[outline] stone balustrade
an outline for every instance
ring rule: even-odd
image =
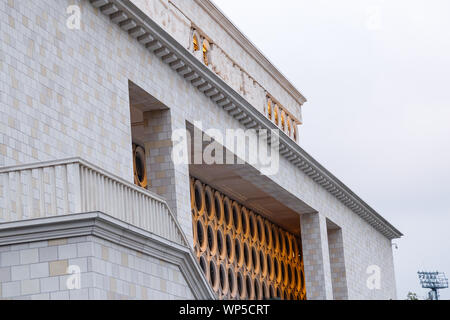
[[[179,225],[163,198],[120,178],[113,175],[79,158],[10,167],[0,168],[0,222],[8,222],[89,212],[101,212],[169,240],[184,246],[188,245]]]

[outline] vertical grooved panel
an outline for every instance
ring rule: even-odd
[[[63,196],[63,214],[67,214],[70,212],[69,209],[69,202],[68,198],[69,194],[68,181],[68,173],[67,166],[61,166],[62,176]]]
[[[39,205],[40,203],[39,217],[44,217],[46,213],[45,212],[45,193],[44,174],[44,170],[43,168],[39,168],[38,170],[39,174],[38,173],[39,185]]]

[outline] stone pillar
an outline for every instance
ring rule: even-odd
[[[175,205],[177,212],[177,219],[188,240],[189,244],[193,247],[194,243],[193,236],[193,224],[191,211],[190,192],[190,188],[189,163],[176,163],[174,166],[174,181],[173,181],[175,189]],[[180,116],[174,116],[172,118],[172,129],[186,131],[186,124],[185,119]]]
[[[302,247],[305,274],[306,294],[308,300],[329,300],[333,299],[333,295],[330,264],[328,242],[326,218],[319,213],[313,213],[309,214],[302,214],[300,219]]]
[[[149,190],[158,194],[165,198],[172,211],[176,213],[174,186],[173,185],[174,171],[171,156],[172,143],[171,138],[170,111],[168,110],[157,110],[144,113],[144,118],[146,122],[144,129],[145,146],[147,159],[146,160],[148,170],[149,182]]]
[[[147,122],[147,125],[144,130],[145,147],[147,156],[146,160],[150,181],[149,189],[165,198],[169,206],[176,217],[189,242],[193,247],[192,222],[190,202],[189,177],[189,167],[187,163],[177,164],[174,163],[172,157],[173,144],[172,139],[172,132],[176,129],[181,129],[185,130],[185,125],[184,121],[176,121],[169,109],[145,112],[144,117]]]
[[[344,250],[342,233],[342,229],[338,228],[339,229],[328,229],[328,240],[331,272],[332,282],[333,296],[335,300],[348,300],[348,291],[347,284],[345,267]]]

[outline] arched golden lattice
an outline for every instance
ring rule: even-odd
[[[302,254],[299,238],[276,225],[272,222],[196,179],[191,178],[190,182],[193,228],[194,250],[201,268],[212,287],[220,299],[266,299],[277,298],[291,300],[302,300],[306,299]]]

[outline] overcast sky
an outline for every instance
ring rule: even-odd
[[[450,24],[450,0],[398,0],[386,1],[338,0],[213,0],[223,11],[299,90],[308,100],[303,109],[304,124],[300,130],[301,146],[402,232],[406,235],[400,240],[395,240],[399,250],[394,250],[398,298],[404,299],[409,290],[423,297],[428,291],[420,288],[416,272],[420,269],[444,271],[450,277]],[[441,292],[441,298],[450,299],[450,288]]]

